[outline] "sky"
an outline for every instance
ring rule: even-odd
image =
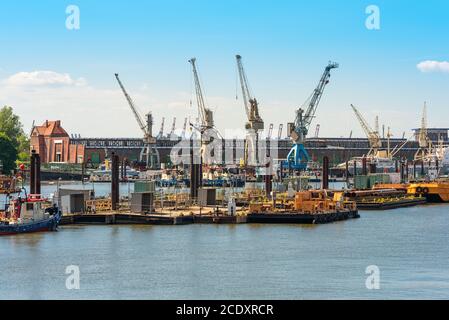
[[[197,113],[192,74],[188,59],[196,57],[207,105],[214,111],[216,125],[222,133],[242,130],[246,119],[237,74],[235,55],[241,54],[253,95],[259,100],[261,114],[266,124],[273,123],[276,129],[280,123],[294,122],[295,110],[310,96],[329,60],[338,62],[341,66],[332,72],[331,80],[325,91],[310,130],[313,136],[316,124],[320,124],[320,136],[347,137],[352,129],[353,136],[364,137],[363,132],[350,107],[354,103],[373,127],[375,116],[397,137],[419,126],[424,100],[428,107],[428,125],[434,127],[449,127],[449,40],[449,2],[444,0],[414,1],[318,0],[314,1],[222,0],[157,1],[47,0],[33,1],[18,0],[0,3],[0,105],[10,105],[21,118],[25,130],[29,131],[34,120],[38,125],[46,120],[61,120],[66,131],[86,137],[141,137],[141,132],[114,77],[117,72],[142,115],[151,110],[155,119],[155,132],[159,131],[162,116],[166,119],[165,133],[170,130],[173,117],[177,117],[177,128],[181,128],[185,117],[195,118]],[[71,4],[79,8],[79,29],[74,22]],[[369,9],[373,4],[379,11],[378,20]]]

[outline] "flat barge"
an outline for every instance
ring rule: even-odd
[[[247,223],[261,223],[284,224],[322,224],[329,223],[346,220],[350,219],[359,218],[360,216],[357,210],[344,210],[346,211],[341,211],[329,213],[323,213],[313,214],[288,212],[282,213],[256,213],[248,214],[247,219]]]

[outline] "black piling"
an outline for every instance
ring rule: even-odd
[[[329,187],[329,158],[326,156],[323,157],[322,176],[322,189],[328,189]]]
[[[32,151],[30,162],[30,194],[41,194],[41,168],[40,155],[35,152],[37,151],[33,150]]]
[[[111,184],[111,192],[112,210],[118,210],[119,204],[119,156],[114,153],[112,153]]]
[[[425,172],[424,167],[424,160],[421,160],[421,176],[424,176]]]
[[[349,163],[347,159],[346,161],[346,165],[345,176],[346,184],[350,183],[349,182]]]
[[[407,159],[405,161],[406,180],[405,182],[408,182],[409,178],[409,163]]]
[[[190,142],[190,193],[191,199],[197,198],[198,196],[198,190],[200,187],[202,183],[202,179],[201,178],[202,174],[201,169],[201,160],[194,154],[193,141],[192,139]]]
[[[405,167],[404,169],[404,163],[405,162],[401,161],[400,166],[400,182],[403,183],[405,182],[405,177],[404,175],[405,171],[404,173],[405,169],[404,171]]]

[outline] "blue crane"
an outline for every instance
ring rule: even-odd
[[[287,156],[287,159],[282,162],[282,166],[291,168],[295,170],[304,170],[307,168],[307,164],[310,160],[310,156],[304,146],[304,143],[309,130],[310,125],[315,115],[317,108],[322,96],[324,89],[329,82],[330,74],[331,70],[339,67],[338,63],[329,62],[325,69],[317,86],[310,97],[296,112],[295,123],[288,123],[288,128],[287,130],[292,141],[293,145]]]

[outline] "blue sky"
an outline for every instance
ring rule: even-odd
[[[167,127],[176,115],[180,127],[185,116],[194,116],[197,109],[189,106],[192,95],[192,78],[188,59],[196,56],[207,101],[215,112],[217,125],[221,131],[244,128],[245,115],[241,100],[236,100],[236,77],[235,54],[241,54],[254,95],[258,98],[265,122],[277,124],[293,121],[295,109],[308,97],[315,86],[328,60],[340,62],[340,68],[334,71],[312,126],[321,124],[321,136],[347,136],[352,129],[357,137],[363,134],[349,106],[354,103],[371,123],[376,115],[398,136],[418,125],[423,102],[428,101],[429,126],[449,126],[448,91],[449,73],[444,62],[449,60],[449,3],[445,1],[344,1],[319,0],[315,1],[217,1],[194,0],[186,1],[58,1],[42,0],[38,2],[18,1],[0,4],[0,104],[13,105],[28,129],[33,121],[42,122],[46,119],[61,119],[68,132],[87,136],[141,136],[139,131],[113,76],[117,71],[142,112],[152,109],[158,127],[162,116],[166,116]],[[67,5],[76,4],[80,10],[80,30],[68,30],[65,26]],[[374,4],[380,8],[380,30],[367,30],[365,7]],[[417,68],[418,63],[429,60],[436,62],[439,67],[424,73]]]

